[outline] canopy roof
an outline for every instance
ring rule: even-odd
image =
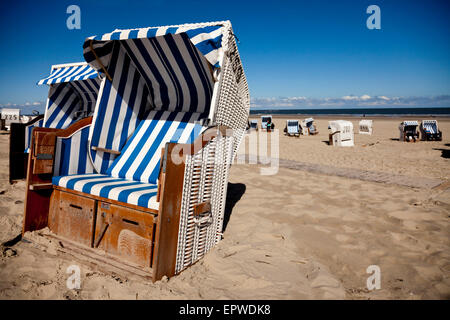
[[[189,24],[171,26],[140,28],[123,30],[117,29],[110,33],[87,38],[83,46],[85,60],[98,71],[104,71],[103,68],[107,69],[111,58],[112,46],[113,40],[146,39],[151,39],[170,34],[178,34],[185,33],[193,44],[207,60],[212,66],[219,67],[223,55],[222,44],[222,36],[226,28],[231,25],[229,21],[216,22]]]
[[[49,77],[44,78],[37,82],[38,85],[46,84],[51,85],[49,84],[63,83],[81,80],[94,79],[99,77],[99,73],[86,63],[84,61],[79,63],[63,64],[57,65],[53,65]]]
[[[409,120],[407,121],[403,121],[403,125],[406,126],[416,126],[420,125],[418,123],[418,121],[415,121]]]

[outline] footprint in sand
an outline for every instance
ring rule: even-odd
[[[346,242],[350,240],[352,238],[346,235],[341,234],[337,234],[336,236],[336,240],[340,242]]]

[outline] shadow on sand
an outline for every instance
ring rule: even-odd
[[[246,190],[246,188],[245,184],[239,183],[228,183],[227,191],[226,202],[224,213],[223,230],[224,233],[225,231],[231,216],[232,212],[233,209],[236,204],[242,197]]]
[[[441,157],[446,158],[446,159],[450,158],[450,149],[434,148],[433,149],[433,150],[437,150],[442,152]],[[448,145],[450,144],[446,144],[446,146]]]

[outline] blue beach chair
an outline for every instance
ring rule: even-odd
[[[248,89],[230,21],[114,31],[104,35],[87,38],[83,46],[84,56],[91,67],[102,75],[94,116],[76,122],[65,130],[38,128],[33,130],[33,142],[30,152],[36,155],[30,163],[24,224],[24,231],[37,229],[47,226],[60,239],[68,239],[67,250],[76,247],[103,266],[112,265],[157,281],[163,277],[177,274],[204,256],[221,238],[229,169],[246,129],[250,103]],[[86,129],[88,134],[79,139],[79,148],[85,148],[93,169],[93,173],[61,174],[56,169],[56,165],[45,154],[54,154],[56,149],[55,139],[67,138]],[[73,143],[70,149],[60,152],[62,165],[73,155]],[[42,209],[36,213],[30,208],[39,204]],[[39,180],[42,174],[50,176],[46,181]]]

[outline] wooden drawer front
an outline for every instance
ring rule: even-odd
[[[95,233],[94,246],[103,249],[108,253],[114,255],[119,256],[124,260],[145,267],[151,267],[152,244],[153,234],[153,215],[148,213],[103,202],[98,202],[97,215]]]
[[[55,216],[53,218],[52,231],[61,236],[88,246],[92,246],[93,237],[96,202],[95,200],[69,193],[56,190],[53,192],[59,192],[59,198],[58,205]]]

